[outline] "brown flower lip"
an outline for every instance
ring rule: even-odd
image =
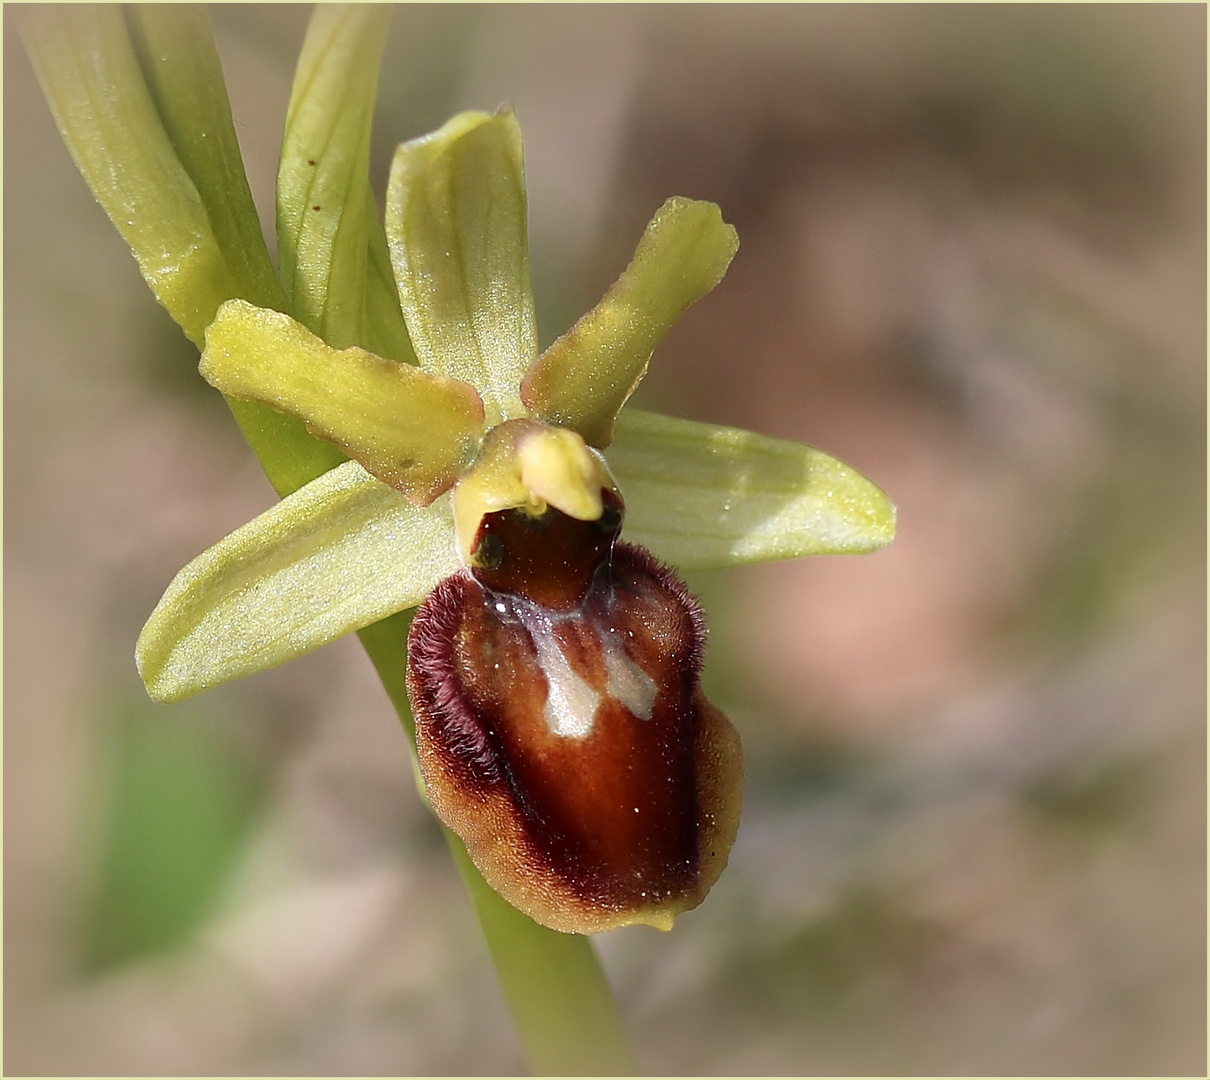
[[[597,521],[579,521],[550,508],[538,518],[516,509],[486,515],[476,541],[474,570],[455,573],[433,591],[414,619],[409,642],[408,683],[416,719],[419,762],[429,798],[442,821],[461,837],[484,878],[511,903],[547,927],[586,934],[634,922],[669,928],[677,914],[698,905],[723,869],[738,826],[743,770],[738,738],[726,717],[708,702],[698,686],[705,632],[701,611],[678,578],[642,548],[617,542],[622,504],[614,492],[604,492],[605,511]]]

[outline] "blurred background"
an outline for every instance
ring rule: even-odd
[[[871,556],[806,560],[692,577],[711,618],[706,689],[741,730],[749,765],[745,815],[729,868],[707,901],[667,935],[637,927],[597,939],[646,1071],[677,1074],[1205,1074],[1206,12],[1202,5],[399,6],[382,75],[374,166],[380,196],[394,143],[432,130],[458,109],[514,103],[526,132],[535,287],[544,342],[591,305],[625,264],[649,215],[671,193],[718,201],[742,242],[729,276],[660,346],[641,405],[815,444],[861,469],[898,503],[901,529],[893,547]],[[271,491],[184,339],[157,305],[61,146],[15,33],[4,35],[5,187],[5,1073],[45,1075],[515,1074],[525,1067],[470,907],[436,828],[415,795],[405,736],[355,639],[171,708],[146,700],[131,659],[140,626],[177,568],[273,501]],[[293,5],[215,5],[213,18],[252,184],[267,222],[289,83],[309,12]]]

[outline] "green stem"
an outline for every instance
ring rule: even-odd
[[[446,830],[447,841],[473,899],[499,978],[535,1075],[614,1076],[638,1076],[617,1005],[589,937],[556,933],[539,925],[505,901],[487,885],[471,861],[460,839]]]
[[[445,829],[446,840],[472,899],[507,1001],[535,1075],[616,1076],[638,1075],[620,1013],[589,938],[548,930],[511,906],[486,884],[457,836]],[[411,612],[390,617],[358,633],[414,746],[415,731],[406,689],[406,648]]]

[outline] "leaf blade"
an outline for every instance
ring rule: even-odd
[[[366,193],[368,218],[371,224],[369,239],[363,336],[359,344],[382,356],[401,362],[412,364],[418,364],[404,321],[384,230],[377,203],[373,193],[367,184]]]
[[[239,295],[257,305],[282,309],[286,298],[271,261],[243,164],[221,66],[205,4],[139,4],[129,8],[133,43],[146,77],[148,87],[167,134],[202,201],[218,243],[239,285]]]
[[[156,297],[192,341],[201,347],[204,331],[220,304],[240,291],[210,223],[205,206],[166,133],[139,66],[119,7],[86,5],[30,6],[20,13],[22,35],[44,93],[66,147],[94,195],[133,252],[141,272]]]
[[[19,16],[22,36],[63,140],[92,193],[131,249],[153,294],[199,350],[219,305],[235,296],[256,297],[261,287],[254,278],[244,279],[231,268],[241,263],[224,252],[224,241],[212,226],[207,205],[226,196],[224,192],[201,194],[178,154],[145,80],[119,6],[79,5],[24,7]],[[286,494],[346,459],[335,447],[310,437],[300,421],[251,402],[231,401],[230,407],[278,494]],[[210,137],[207,127],[189,127],[198,119],[187,107],[175,111],[177,141],[188,142]],[[171,92],[185,102],[196,92],[214,108],[215,88],[192,90],[185,79],[173,76]],[[182,62],[181,70],[206,79],[216,75],[210,61]],[[183,42],[177,34],[172,48],[207,47],[195,38]],[[198,172],[199,179],[212,177],[209,167]],[[160,92],[162,102],[169,86],[165,83]],[[223,169],[234,167],[224,156]],[[251,227],[244,220],[237,232]]]
[[[369,160],[372,122],[381,60],[391,13],[389,4],[320,4],[313,12],[293,82],[278,173],[277,230],[282,278],[298,320],[336,348],[365,342],[368,314],[367,290],[374,286],[374,327],[386,327],[376,343],[390,342],[393,360],[414,361],[392,289],[383,297],[371,253],[386,246],[369,183]]]

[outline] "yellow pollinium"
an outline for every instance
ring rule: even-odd
[[[477,460],[454,488],[453,502],[458,551],[464,565],[472,565],[474,547],[482,518],[489,513],[518,508],[537,518],[551,506],[576,519],[588,521],[599,519],[603,511],[602,490],[618,490],[602,455],[589,447],[577,432],[526,418],[507,421],[493,428],[486,437]]]

